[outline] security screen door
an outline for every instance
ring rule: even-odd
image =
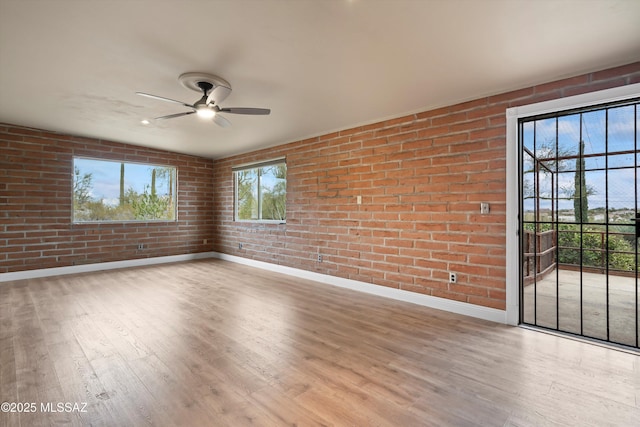
[[[521,266],[520,289],[520,319],[522,323],[639,349],[639,321],[638,256],[640,178],[638,172],[640,161],[640,99],[634,99],[623,102],[526,118],[519,121],[520,183],[520,258]]]

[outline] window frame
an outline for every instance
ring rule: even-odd
[[[286,224],[286,197],[287,179],[285,176],[285,218],[281,220],[262,219],[262,203],[260,173],[257,173],[257,187],[258,219],[241,219],[238,215],[239,208],[238,197],[239,188],[238,183],[238,173],[247,170],[258,170],[265,167],[271,166],[284,165],[286,170],[287,164],[286,157],[279,157],[273,159],[262,161],[243,164],[232,167],[234,191],[233,209],[234,213],[234,221],[241,223],[279,224]]]
[[[119,160],[97,157],[72,155],[71,186],[71,224],[75,225],[90,224],[114,224],[135,223],[139,224],[152,223],[156,224],[161,223],[177,223],[179,213],[178,204],[179,206],[178,195],[179,168],[175,165],[150,163],[144,162],[128,161],[123,159]],[[174,219],[133,219],[117,220],[119,219],[80,221],[76,220],[75,215],[74,201],[75,193],[74,189],[75,177],[75,163],[76,159],[109,162],[119,164],[123,163],[133,165],[138,165],[156,168],[171,168],[175,170],[173,187],[174,197]]]

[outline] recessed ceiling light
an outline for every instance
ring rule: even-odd
[[[145,125],[149,125],[150,123],[150,121],[146,119],[142,119],[144,120],[141,120],[141,124]]]

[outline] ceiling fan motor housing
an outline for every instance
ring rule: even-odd
[[[202,90],[201,84],[204,83],[211,85],[210,90],[219,86],[224,87],[231,90],[231,86],[229,82],[222,78],[213,74],[198,72],[188,72],[179,76],[179,82],[185,87],[200,93]]]
[[[204,95],[207,96],[209,92],[213,87],[213,84],[209,82],[203,81],[199,81],[198,83],[197,81],[197,86],[201,89]]]

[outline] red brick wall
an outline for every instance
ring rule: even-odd
[[[213,235],[212,206],[213,162],[206,159],[106,141],[76,137],[15,126],[0,124],[0,273],[54,267],[209,251]],[[178,170],[178,222],[137,223],[71,224],[73,155],[177,166]],[[146,245],[145,250],[136,250],[139,243]],[[202,244],[205,238],[209,244]]]
[[[506,177],[505,108],[640,82],[640,62],[623,67],[593,73],[343,131],[217,161],[214,165],[215,201],[214,205],[215,235],[214,249],[220,252],[400,289],[501,309],[505,309],[505,238]],[[281,156],[287,157],[287,224],[234,223],[232,166]],[[480,215],[480,202],[490,202],[490,215]],[[457,284],[448,283],[448,271],[457,272]],[[323,254],[323,263],[317,262],[318,254]],[[358,195],[362,197],[362,204],[355,203]]]

